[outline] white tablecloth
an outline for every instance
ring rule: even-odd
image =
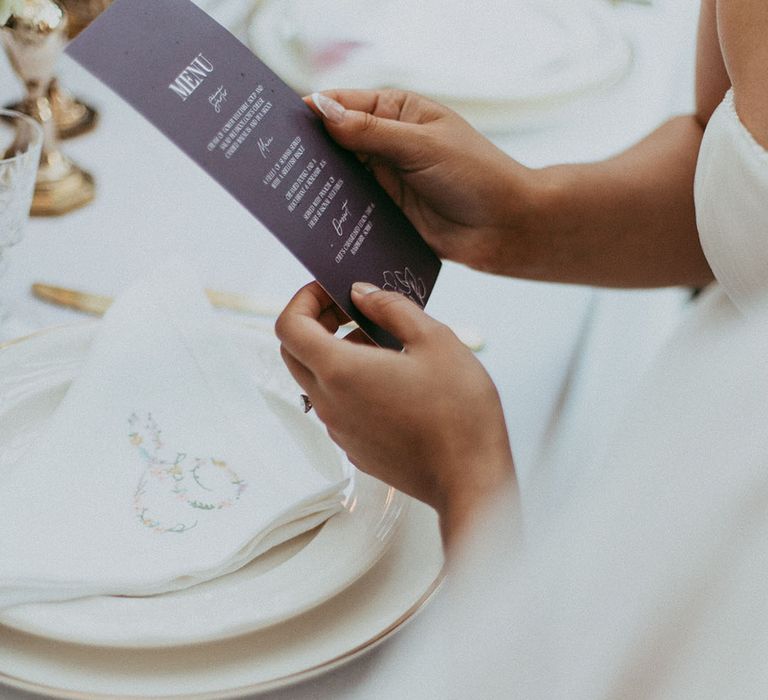
[[[33,219],[21,244],[11,253],[9,273],[0,282],[0,292],[30,329],[81,320],[80,314],[42,304],[29,294],[30,283],[38,281],[114,295],[156,263],[180,253],[198,265],[207,286],[246,293],[282,304],[310,277],[273,237],[157,132],[86,73],[65,59],[60,71],[69,86],[98,106],[103,117],[97,132],[66,143],[66,151],[96,175],[99,195],[93,205],[60,219]],[[537,486],[562,491],[599,453],[608,420],[679,316],[681,292],[614,292],[502,279],[447,263],[428,310],[442,320],[476,328],[488,341],[480,357],[500,389],[524,494],[534,472]],[[627,4],[615,10],[636,47],[633,73],[607,93],[574,104],[555,125],[495,138],[507,152],[530,166],[599,159],[624,149],[673,113],[691,109],[696,0],[657,0],[652,7]],[[380,657],[380,649],[339,670],[300,686],[269,696],[273,698],[372,697],[366,684]],[[7,66],[0,62],[0,101],[6,102],[20,94]],[[11,700],[26,696],[0,688],[0,697]],[[547,446],[546,468],[536,471]]]

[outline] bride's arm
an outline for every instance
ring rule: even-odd
[[[768,40],[768,6],[764,0],[717,0],[717,18],[722,49],[727,70],[734,88],[735,103],[739,116],[758,142],[768,148]]]
[[[502,153],[451,111],[414,94],[397,91],[330,91],[323,96],[325,126],[339,144],[359,154],[439,256],[491,273],[540,280],[620,287],[705,286],[714,278],[699,243],[693,189],[697,160],[705,125],[729,86],[718,44],[714,0],[703,0],[700,28],[697,113],[671,119],[638,144],[618,156],[601,162],[528,169]]]
[[[704,130],[711,114],[730,86],[718,40],[715,0],[703,0],[700,17],[697,54],[697,104],[696,113],[671,119],[638,144],[616,157],[597,163],[557,166],[540,171],[545,181],[545,204],[540,209],[544,216],[543,233],[539,238],[541,253],[527,258],[541,261],[541,274],[532,276],[529,270],[514,270],[511,274],[611,286],[638,287],[676,285],[705,286],[713,278],[700,246],[694,208],[693,184],[698,154]],[[765,0],[753,0],[755,4],[764,4]],[[730,4],[749,4],[744,0]]]
[[[696,116],[702,127],[705,127],[711,115],[722,100],[725,93],[730,87],[730,80],[725,65],[720,45],[718,33],[716,0],[702,0],[697,46],[696,95]]]

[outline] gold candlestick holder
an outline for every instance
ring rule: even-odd
[[[27,96],[18,106],[19,110],[31,116],[42,124],[44,135],[43,150],[37,178],[31,213],[35,216],[52,216],[64,214],[87,204],[93,200],[95,193],[94,181],[91,175],[76,165],[60,150],[58,133],[51,96],[51,85],[54,79],[54,67],[67,39],[67,16],[65,10],[54,0],[23,0],[0,34],[14,70],[25,84]]]
[[[98,113],[96,109],[76,97],[55,78],[51,82],[48,97],[51,104],[55,121],[60,139],[69,139],[92,131],[98,123]],[[102,12],[111,4],[112,0],[59,0],[68,14],[67,35],[69,39],[73,39],[84,29]],[[20,104],[8,105],[9,109],[19,110]]]
[[[54,118],[60,139],[69,139],[90,132],[98,125],[98,113],[96,109],[77,98],[61,85],[58,79],[54,79],[51,84],[48,96],[52,106]]]
[[[51,102],[60,138],[65,139],[74,137],[88,132],[96,127],[98,120],[98,112],[92,107],[75,97],[54,78],[51,85],[49,97]],[[67,34],[69,39],[73,39],[83,30],[100,14],[110,6],[112,0],[59,0],[68,14]]]

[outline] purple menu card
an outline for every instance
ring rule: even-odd
[[[400,291],[424,307],[439,273],[440,262],[402,213],[353,155],[343,150],[328,137],[321,122],[300,98],[244,45],[189,0],[117,0],[68,48],[67,53],[122,97],[188,155],[261,222],[292,252],[338,303],[380,345],[400,349],[398,341],[363,317],[350,302],[350,286],[357,280]],[[211,231],[211,236],[225,236],[227,232]]]

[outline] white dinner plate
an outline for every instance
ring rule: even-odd
[[[331,4],[320,0],[263,0],[252,15],[248,32],[249,43],[258,56],[300,93],[333,88],[401,88],[427,95],[457,110],[483,131],[506,131],[543,120],[574,99],[613,84],[626,74],[632,63],[632,48],[619,29],[605,0],[491,0],[480,4],[454,3],[443,0],[389,0],[340,0]]]
[[[47,638],[85,645],[131,647],[161,647],[197,644],[252,632],[290,619],[324,602],[353,583],[376,563],[392,540],[408,500],[400,493],[353,468],[328,438],[320,422],[303,414],[298,405],[299,390],[280,362],[276,340],[262,331],[232,323],[229,331],[238,351],[249,357],[259,357],[272,371],[267,387],[276,411],[291,424],[291,431],[319,470],[334,480],[348,474],[351,480],[344,496],[343,510],[317,529],[271,551],[235,573],[183,590],[150,597],[101,596],[63,602],[17,606],[0,613],[0,624]],[[40,333],[0,350],[0,468],[22,458],[24,451],[40,432],[76,374],[98,328],[98,321]]]
[[[117,649],[67,644],[29,635],[0,626],[0,697],[6,698],[2,685],[69,700],[219,700],[248,697],[306,680],[348,662],[377,645],[414,616],[428,602],[439,584],[442,561],[440,538],[435,512],[420,503],[412,502],[387,552],[367,574],[329,601],[294,619],[245,636],[196,646],[156,649]]]

